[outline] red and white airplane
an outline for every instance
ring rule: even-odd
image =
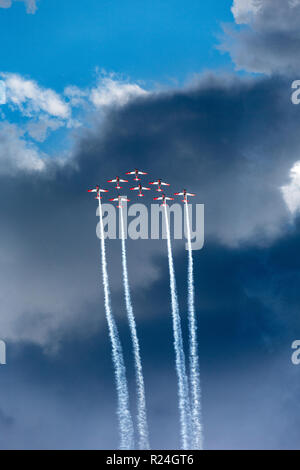
[[[167,204],[166,201],[169,200],[174,200],[174,198],[170,197],[168,197],[164,194],[163,193],[161,197],[157,197],[153,198],[155,201],[160,200],[164,201],[162,203],[162,205],[166,205]]]
[[[98,184],[97,186],[96,184],[96,188],[92,189],[89,189],[88,192],[92,192],[97,193],[97,195],[95,199],[100,199],[98,198],[102,199],[101,195],[100,197],[100,192],[107,192],[109,191],[105,189],[101,189]]]
[[[174,193],[174,195],[179,196],[184,196],[184,200],[183,198],[182,202],[187,203],[188,203],[187,195],[188,196],[193,197],[197,195],[193,193],[188,193],[186,189],[185,188],[182,192]]]
[[[121,178],[117,176],[115,179],[109,180],[106,182],[113,183],[117,183],[116,189],[120,189],[122,188],[119,183],[122,182],[128,182],[128,180],[123,179],[119,179]]]
[[[128,199],[124,196],[118,196],[118,197],[110,199],[108,200],[111,201],[118,202],[118,206],[116,207],[121,208],[122,208],[122,202],[125,201],[130,201],[130,199]]]
[[[147,190],[151,190],[151,188],[146,187],[142,187],[142,185],[140,184],[136,187],[130,188],[130,190],[132,190],[139,191],[138,197],[142,197],[145,195],[143,194],[142,193],[143,190],[149,191]]]
[[[170,186],[170,184],[168,183],[163,182],[160,178],[159,180],[153,182],[149,182],[149,184],[154,185],[158,185],[157,191],[162,191],[164,190],[160,187],[163,186]]]
[[[137,177],[139,176],[137,175],[145,175],[149,174],[147,172],[143,172],[137,169],[133,170],[135,171],[127,172],[126,175],[135,175],[134,181],[138,181],[141,179]]]

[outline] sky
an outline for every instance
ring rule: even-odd
[[[3,46],[0,51],[0,207],[2,218],[0,237],[0,296],[1,300],[0,337],[7,345],[7,365],[0,365],[0,449],[116,449],[119,445],[114,380],[101,285],[99,242],[96,236],[96,204],[86,193],[87,188],[137,167],[148,172],[151,179],[161,178],[171,183],[171,191],[187,187],[205,207],[205,244],[202,250],[194,251],[195,284],[201,372],[204,445],[205,449],[299,449],[299,367],[291,363],[292,343],[300,337],[299,258],[296,253],[300,247],[300,158],[299,131],[300,109],[291,102],[293,80],[299,79],[300,4],[299,0],[268,0],[200,1],[154,0],[148,6],[136,1],[0,0],[0,33]],[[165,240],[127,240],[129,272],[144,369],[151,447],[158,449],[179,449],[180,443],[169,292],[169,280]],[[120,240],[107,240],[108,265],[112,291],[112,305],[120,332],[126,362],[132,412],[135,413],[134,369],[122,289]],[[183,241],[172,240],[184,339],[187,351],[186,254]],[[152,193],[144,198],[150,204]]]
[[[129,76],[133,81],[142,80],[149,82],[178,81],[185,80],[187,76],[208,67],[219,66],[227,62],[214,48],[216,35],[220,30],[220,22],[232,20],[232,16],[227,2],[219,2],[215,0],[200,5],[198,1],[190,0],[188,8],[181,2],[172,0],[154,1],[147,5],[135,0],[129,2],[104,0],[100,2],[96,0],[90,0],[86,3],[70,1],[45,0],[37,2],[37,12],[25,15],[24,2],[15,2],[11,8],[2,11],[0,23],[2,34],[6,47],[0,54],[2,69],[32,77],[46,87],[61,91],[68,85],[72,84],[82,87],[89,86],[95,77],[95,68],[99,68]]]

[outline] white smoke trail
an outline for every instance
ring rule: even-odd
[[[197,331],[197,325],[195,311],[195,301],[193,267],[193,261],[191,241],[191,233],[189,215],[188,204],[185,202],[186,214],[187,237],[188,241],[188,309],[189,331],[189,351],[190,373],[191,410],[191,414],[193,430],[193,449],[203,449],[203,435],[201,419],[201,394],[200,371],[198,352]]]
[[[129,407],[129,397],[126,376],[126,372],[122,350],[117,327],[111,309],[110,292],[107,267],[103,221],[102,216],[102,208],[99,196],[100,235],[101,239],[102,271],[104,292],[105,308],[106,316],[109,330],[109,334],[112,347],[112,355],[115,373],[116,384],[118,400],[118,412],[120,435],[120,449],[126,450],[130,449],[134,449],[134,432],[133,423]]]
[[[189,449],[190,417],[189,392],[188,381],[186,373],[184,349],[183,348],[183,342],[181,326],[181,322],[178,303],[176,284],[174,267],[171,243],[168,217],[166,205],[164,205],[167,237],[168,255],[170,282],[171,299],[172,313],[173,327],[176,367],[178,382],[178,387],[179,407],[181,428],[182,448],[186,450]]]
[[[127,315],[132,339],[134,356],[137,391],[137,424],[139,436],[139,449],[150,449],[147,418],[145,393],[144,380],[141,360],[139,343],[136,326],[136,323],[132,305],[128,274],[125,235],[123,213],[122,209],[120,207],[121,223],[122,260],[123,272],[123,280]]]

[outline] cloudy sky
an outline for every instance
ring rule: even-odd
[[[1,300],[0,337],[7,343],[7,364],[0,367],[0,448],[44,449],[49,448],[112,449],[118,446],[114,381],[101,287],[99,241],[96,236],[96,202],[85,193],[87,188],[137,167],[149,172],[150,179],[162,178],[170,182],[174,191],[185,187],[198,194],[194,201],[205,205],[205,248],[194,252],[196,296],[201,368],[204,443],[205,449],[299,449],[300,402],[300,368],[291,363],[292,342],[300,338],[300,217],[300,107],[291,103],[292,81],[299,79],[300,0],[212,0],[202,1],[152,0],[148,6],[137,1],[0,0],[0,33],[3,46],[0,51],[0,211],[2,218],[0,234],[0,296]],[[141,346],[147,396],[151,445],[155,448],[179,448],[180,442],[166,250],[164,241],[128,240],[129,272]],[[113,305],[124,349],[133,414],[135,410],[134,372],[122,288],[119,239],[107,241]],[[186,254],[182,240],[174,242],[177,282],[184,333],[186,338]]]

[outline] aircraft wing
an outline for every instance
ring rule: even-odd
[[[138,171],[138,174],[142,175],[146,175],[149,173],[146,172]]]
[[[120,182],[128,182],[128,180],[123,179],[119,179]]]
[[[182,192],[176,192],[178,193],[174,193],[174,195],[178,196],[182,196],[185,194]]]
[[[113,179],[112,180],[108,180],[106,181],[112,183],[117,182],[117,179]]]
[[[151,190],[151,188],[145,187],[140,188],[143,190]]]
[[[139,190],[139,189],[138,185],[137,187],[130,188],[130,190]]]

